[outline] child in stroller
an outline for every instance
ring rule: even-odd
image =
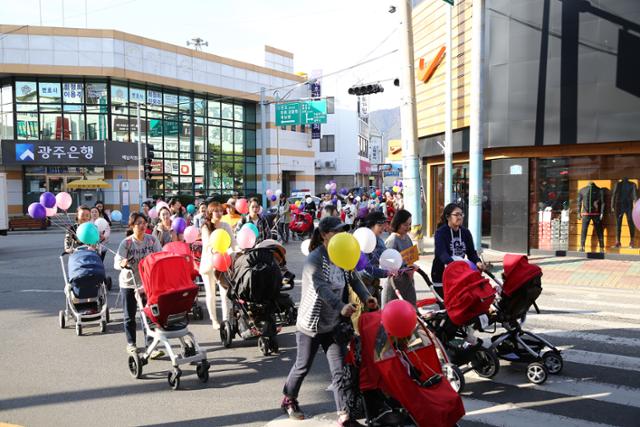
[[[497,310],[495,318],[507,331],[492,337],[492,347],[496,349],[499,357],[510,362],[520,362],[527,363],[527,379],[534,384],[541,384],[545,382],[549,373],[554,374],[560,373],[563,367],[563,361],[560,350],[555,347],[547,340],[531,332],[522,329],[528,311],[532,305],[539,314],[538,308],[535,302],[542,291],[541,283],[542,271],[538,266],[529,264],[527,256],[522,255],[506,254],[503,261],[504,269],[503,278],[504,282],[500,283],[490,272],[489,275],[498,283],[500,291],[500,297],[496,305]]]
[[[227,296],[231,302],[230,311],[228,319],[222,323],[220,330],[221,341],[225,347],[230,347],[234,336],[239,335],[245,340],[257,338],[260,351],[265,355],[277,353],[279,349],[276,336],[284,323],[295,322],[296,313],[294,304],[289,295],[281,292],[283,277],[281,266],[277,258],[283,259],[286,252],[282,246],[273,240],[266,240],[255,248],[243,251],[236,256],[231,272],[224,273],[222,283],[228,286]]]
[[[147,364],[158,345],[163,345],[172,362],[173,370],[167,377],[169,385],[175,390],[179,388],[182,372],[179,365],[196,363],[196,373],[201,382],[207,382],[209,377],[209,364],[204,350],[200,348],[194,336],[188,329],[188,314],[199,291],[192,279],[193,261],[190,255],[181,255],[168,252],[157,252],[148,255],[139,262],[139,269],[142,286],[136,282],[135,275],[132,275],[135,287],[135,298],[146,334],[153,340],[144,353],[133,352],[129,355],[128,364],[130,374],[137,379],[141,377],[143,366]],[[171,344],[171,340],[179,340],[181,353],[177,355]]]
[[[74,319],[76,332],[79,337],[83,332],[83,326],[90,324],[99,324],[101,332],[105,333],[109,319],[109,311],[107,301],[106,278],[104,266],[101,257],[94,249],[87,246],[78,246],[69,254],[68,267],[68,275],[65,269],[64,257],[68,254],[64,251],[60,258],[61,266],[65,283],[65,309],[59,312],[59,328],[65,328],[67,319]]]
[[[292,213],[291,221],[289,227],[292,235],[292,239],[295,238],[302,240],[309,236],[313,233],[314,226],[313,217],[311,213],[298,210],[293,212]]]
[[[347,357],[347,367],[350,371],[355,393],[350,402],[350,412],[353,417],[365,416],[368,426],[393,427],[406,425],[410,418],[416,426],[453,426],[465,414],[461,399],[448,382],[442,380],[443,370],[438,353],[440,346],[438,340],[429,329],[418,323],[411,336],[403,338],[392,337],[384,328],[381,318],[381,312],[370,312],[361,314],[358,323],[360,336],[353,339]]]

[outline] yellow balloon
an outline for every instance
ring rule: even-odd
[[[392,190],[396,193],[398,193],[400,190],[401,189],[397,186],[393,186]]]
[[[328,252],[331,262],[337,266],[345,270],[353,270],[356,266],[360,257],[361,253],[360,245],[353,235],[345,232],[341,232],[333,236],[329,242],[328,247]]]
[[[299,200],[295,202],[296,207],[299,207],[301,203]]]
[[[225,253],[230,246],[231,242],[231,237],[228,232],[223,229],[216,229],[212,234],[209,241],[209,245],[213,250],[214,252]]]

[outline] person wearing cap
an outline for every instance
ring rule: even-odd
[[[327,358],[332,378],[332,389],[338,414],[338,424],[342,426],[356,426],[361,425],[348,414],[347,402],[351,388],[343,372],[346,345],[339,341],[335,332],[341,321],[341,317],[348,318],[356,311],[356,307],[347,302],[345,289],[348,285],[371,310],[377,308],[377,300],[371,296],[362,282],[350,272],[346,272],[331,262],[327,249],[330,239],[337,233],[347,230],[348,226],[335,217],[327,217],[320,220],[318,226],[314,231],[309,247],[310,252],[303,267],[301,297],[298,313],[296,338],[297,348],[296,360],[290,371],[283,389],[284,396],[281,407],[291,419],[304,419],[304,415],[299,406],[297,399],[302,382],[309,372],[318,349],[322,347]]]
[[[369,227],[376,237],[376,245],[374,249],[368,256],[369,263],[362,273],[362,279],[371,294],[380,300],[380,292],[382,288],[380,284],[380,279],[386,279],[389,275],[389,271],[379,268],[379,262],[381,255],[386,249],[385,241],[380,237],[384,231],[385,227],[388,222],[385,216],[382,212],[372,212],[364,219],[364,226]]]
[[[226,204],[226,209],[227,213],[222,217],[221,221],[225,223],[229,224],[232,230],[235,230],[238,223],[242,217],[235,209],[236,202],[236,198],[229,198]]]

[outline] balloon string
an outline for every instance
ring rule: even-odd
[[[80,241],[76,233],[72,228],[73,224],[74,224],[68,216],[67,211],[63,211],[66,213],[61,218],[66,218],[69,222],[66,224],[64,224],[64,219],[62,224],[58,223],[51,218],[51,224],[71,234],[79,241]],[[105,245],[100,243],[94,245],[86,245],[91,246],[97,248],[104,249],[108,252],[112,253],[113,255],[117,255],[117,253]]]

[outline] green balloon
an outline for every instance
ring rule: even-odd
[[[196,209],[194,205],[192,204],[188,204],[190,205],[187,205],[186,209],[189,214],[193,214],[194,213]]]
[[[96,245],[99,241],[99,231],[97,227],[92,223],[88,222],[80,225],[76,231],[76,235],[79,241],[84,244],[89,245]]]

